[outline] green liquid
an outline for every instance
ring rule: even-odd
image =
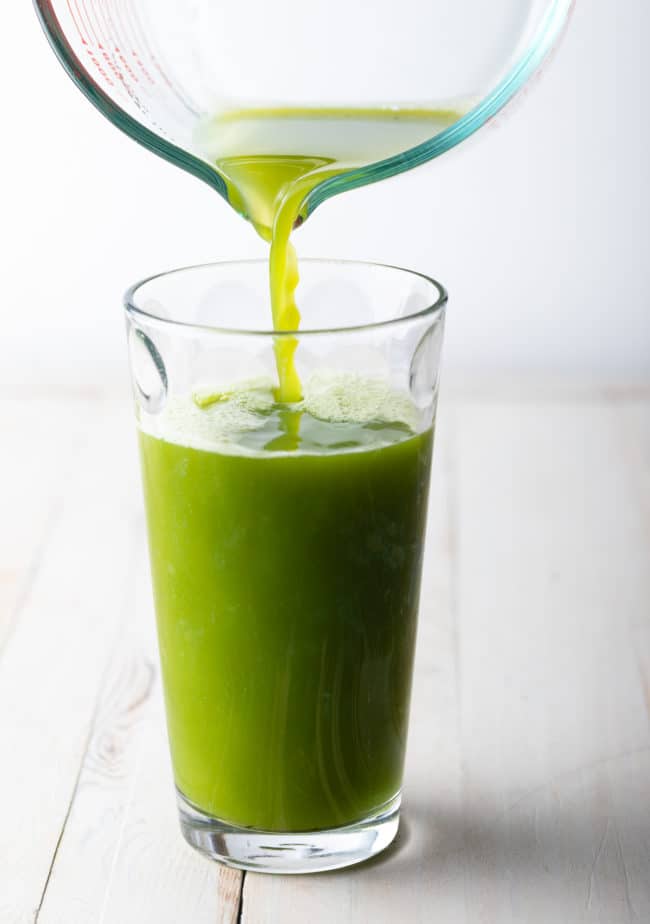
[[[305,217],[301,210],[308,194],[322,182],[339,174],[399,154],[431,138],[458,120],[462,114],[457,110],[404,107],[310,108],[277,107],[226,111],[203,123],[197,136],[197,144],[212,161],[226,182],[230,201],[237,210],[252,222],[259,234],[270,243],[270,302],[274,329],[278,331],[297,331],[301,320],[294,293],[299,281],[297,256],[290,239],[291,231]],[[285,337],[277,340],[275,347],[278,382],[275,394],[279,401],[294,402],[301,400],[302,388],[295,364],[297,338]]]
[[[141,432],[140,443],[169,737],[176,783],[185,797],[201,811],[233,824],[273,831],[300,831],[332,828],[365,818],[400,791],[405,750],[432,443],[432,430],[414,436],[405,420],[329,421],[276,404],[257,414],[258,425],[233,433],[231,445],[211,449],[183,445]],[[225,400],[215,396],[211,412],[217,417]]]

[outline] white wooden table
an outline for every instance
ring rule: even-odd
[[[0,401],[0,924],[244,924],[376,922],[563,924],[650,922],[650,393],[485,393],[479,397],[442,394],[402,826],[397,842],[382,858],[348,871],[292,879],[240,874],[207,861],[184,844],[178,830],[164,731],[131,410],[127,403],[97,394],[2,393]]]

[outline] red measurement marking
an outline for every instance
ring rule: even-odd
[[[182,89],[179,89],[179,84],[173,82],[169,76],[168,69],[162,67],[150,44],[146,33],[142,28],[139,19],[137,15],[137,11],[133,10],[135,22],[139,31],[142,44],[145,49],[149,59],[160,76],[178,102],[186,109],[195,114],[195,108],[191,101],[186,97]],[[127,8],[130,6],[127,1]]]
[[[126,86],[126,82],[122,73],[119,68],[116,64],[113,58],[106,50],[102,49],[102,56],[110,69],[120,82],[124,83]]]
[[[105,10],[110,30],[115,40],[119,42],[114,48],[114,52],[117,56],[125,71],[134,84],[138,84],[140,79],[129,63],[122,50],[121,45],[125,38],[124,32],[122,26],[115,3],[111,1],[110,3],[106,3]]]
[[[102,26],[106,27],[106,23],[101,21],[100,12],[103,9],[104,3],[95,4],[94,6],[91,1],[91,8],[94,13],[94,24],[98,34],[98,48],[103,52],[105,51],[106,47],[112,44],[110,33],[104,28]]]
[[[106,83],[110,86],[114,86],[114,82],[108,73],[106,72],[101,63],[91,48],[88,48],[88,55],[95,66],[98,72],[103,78]]]
[[[74,12],[73,12],[70,0],[67,0],[67,5],[70,16],[80,36],[81,40],[84,45],[88,45],[81,26],[77,19]]]
[[[120,45],[115,47],[115,53],[118,57],[125,71],[134,84],[140,83],[140,79],[121,50],[121,43],[124,37],[122,33],[122,24],[118,15],[115,3],[111,2],[106,4],[105,13],[108,19],[112,33],[115,39],[119,39]]]
[[[144,63],[140,57],[137,51],[133,50],[132,54],[136,60],[146,78],[148,79],[151,84],[155,85],[155,81],[148,70]]]
[[[123,72],[113,55],[106,49],[112,44],[111,37],[111,28],[106,21],[102,24],[98,15],[93,21],[84,2],[83,4],[84,12],[90,24],[97,43],[97,49],[109,72],[113,74],[116,83],[123,86],[127,94],[131,95],[129,84],[124,72],[137,84],[138,79],[122,56],[121,60],[125,66]],[[94,54],[90,56],[98,71],[111,86],[115,85],[98,57]]]
[[[117,65],[113,57],[107,50],[106,46],[111,44],[110,28],[105,20],[102,24],[99,14],[100,7],[94,11],[97,13],[95,23],[98,34],[98,48],[101,52],[101,56],[109,69],[113,74],[118,82],[123,84],[128,94],[129,88],[123,73]]]
[[[138,76],[135,72],[130,66],[128,61],[121,52],[117,52],[120,61],[131,78],[136,85],[140,80]]]
[[[74,19],[79,23],[83,23],[84,25],[86,36],[88,40],[88,44],[93,44],[96,40],[96,36],[93,35],[92,25],[88,20],[87,16],[83,16],[79,7],[77,0],[73,0],[73,4],[75,11]]]
[[[93,21],[87,10],[85,0],[81,0],[81,5],[83,9],[84,15],[88,24],[89,28],[89,33],[92,34],[96,44],[99,45],[99,38],[95,30]]]
[[[75,25],[80,36],[83,45],[86,46],[86,50],[88,55],[101,77],[105,80],[108,85],[113,86],[114,84],[109,74],[108,75],[92,50],[89,42],[87,41],[82,27],[83,21],[79,8],[75,0],[71,4],[70,0],[66,0],[71,19]],[[88,31],[86,31],[86,35],[90,38]],[[72,7],[74,4],[74,11]]]
[[[124,3],[124,0],[120,0],[120,6],[124,13],[124,24],[129,33],[131,50],[131,55],[135,60],[143,76],[150,84],[155,85],[155,81],[143,61],[139,51],[136,50],[138,46],[138,37],[137,35],[138,29],[134,26],[131,6],[129,2]]]

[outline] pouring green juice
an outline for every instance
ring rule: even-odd
[[[415,147],[456,122],[462,114],[454,109],[430,109],[418,107],[312,108],[277,107],[226,111],[203,124],[197,134],[197,144],[212,160],[228,186],[230,203],[251,221],[258,233],[270,243],[270,296],[274,329],[281,331],[296,331],[301,321],[294,295],[299,279],[296,251],[289,239],[293,228],[302,220],[301,207],[308,194],[321,183],[341,173],[376,162]],[[277,399],[287,402],[300,401],[301,389],[295,366],[296,338],[284,338],[275,345],[278,376]]]
[[[292,334],[275,338],[276,381],[206,390],[170,402],[153,433],[141,426],[140,445],[170,745],[177,787],[185,800],[199,812],[228,824],[272,832],[318,831],[346,826],[375,814],[399,794],[405,750],[433,429],[419,429],[412,399],[372,380],[343,376],[316,393],[298,375],[300,313],[296,304],[297,260],[290,238],[306,194],[325,178],[412,145],[459,116],[435,110],[268,110],[226,114],[217,119],[219,147],[213,151],[215,166],[226,180],[232,202],[270,244],[270,299],[274,330]],[[211,149],[211,125],[202,126],[202,146]]]

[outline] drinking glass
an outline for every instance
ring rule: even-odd
[[[230,866],[267,872],[306,873],[350,865],[380,852],[392,841],[398,829],[446,293],[433,279],[400,268],[364,263],[305,260],[301,265],[301,330],[279,334],[269,329],[268,268],[264,261],[218,263],[182,269],[147,279],[129,289],[125,301],[130,361],[138,429],[167,724],[182,831],[189,844]],[[304,399],[289,406],[274,403],[277,341],[291,338]]]

